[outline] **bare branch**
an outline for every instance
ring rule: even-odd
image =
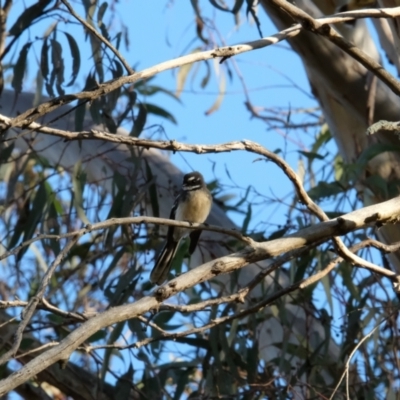
[[[7,252],[0,255],[0,260],[4,259],[19,252],[23,248],[37,241],[45,239],[53,239],[58,240],[73,237],[77,235],[84,235],[96,231],[105,229],[114,226],[141,224],[145,223],[150,224],[183,227],[194,230],[197,229],[221,233],[235,238],[242,242],[246,243],[247,245],[254,246],[256,242],[249,237],[242,235],[239,231],[232,229],[227,229],[216,226],[205,224],[191,223],[184,221],[173,220],[162,218],[146,216],[142,216],[138,217],[114,218],[97,223],[85,225],[87,226],[78,230],[59,235],[49,234],[40,234],[24,242]],[[0,302],[0,308],[7,308],[2,306]]]

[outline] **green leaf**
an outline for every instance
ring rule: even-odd
[[[138,91],[141,94],[145,96],[150,96],[161,93],[165,94],[172,98],[180,103],[181,103],[181,101],[177,95],[171,91],[156,85],[150,85],[146,84],[148,85],[144,85],[137,87],[135,87]]]
[[[398,145],[389,144],[381,143],[377,143],[370,146],[362,152],[360,156],[357,161],[357,164],[362,164],[360,165],[365,166],[367,163],[369,161],[378,155],[385,152],[400,152],[400,146]]]
[[[249,202],[246,215],[243,222],[242,229],[242,233],[245,234],[247,233],[248,227],[251,220],[252,214],[252,206]]]
[[[354,284],[352,275],[353,269],[351,265],[348,262],[344,261],[343,262],[339,264],[339,268],[338,269],[342,277],[344,286],[347,288],[350,293],[352,297],[358,300],[360,299],[360,293],[358,287]]]
[[[331,314],[333,314],[333,305],[332,292],[330,283],[330,279],[331,279],[329,275],[327,275],[321,279],[321,282],[325,291],[326,299],[329,305]],[[330,260],[326,253],[320,253],[318,259],[319,268],[321,271],[324,267],[324,266],[328,264]]]
[[[185,370],[181,369],[177,375],[177,381],[176,388],[173,400],[178,400],[182,398],[182,395],[187,385],[190,381],[189,377],[193,374],[194,368],[189,368]]]
[[[380,176],[381,175],[373,174],[375,175],[368,176],[365,180],[366,185],[373,191],[375,195],[379,194],[381,196],[385,199],[389,199],[389,190],[388,181]]]
[[[148,113],[150,113],[166,119],[175,124],[177,124],[177,122],[173,115],[168,112],[164,109],[156,105],[149,103],[145,103],[142,105],[144,105]]]
[[[113,292],[111,289],[111,284],[105,289],[105,294],[109,300],[110,306],[114,306],[119,305],[123,303],[128,299],[135,287],[138,281],[140,272],[136,267],[135,263],[135,267],[131,267],[123,274],[118,277],[118,282]]]
[[[289,229],[289,227],[286,227],[279,229],[275,231],[270,235],[268,236],[267,240],[272,240],[280,238],[284,236],[285,234]]]
[[[212,5],[216,8],[220,10],[225,12],[229,12],[230,10],[226,7],[221,6],[223,5],[217,4],[219,3],[215,0],[209,0]]]
[[[37,191],[27,216],[26,222],[23,227],[24,234],[23,241],[31,240],[36,229],[42,218],[43,212],[48,200],[48,192],[46,189],[47,183],[41,183]],[[29,247],[25,246],[18,254],[18,260],[20,260],[25,253]]]
[[[64,32],[64,33],[67,38],[69,45],[72,58],[73,61],[71,78],[67,86],[72,86],[76,79],[80,69],[81,60],[80,57],[80,53],[78,45],[73,36],[66,32]]]
[[[127,400],[131,399],[132,382],[134,370],[133,369],[132,365],[131,363],[127,372],[120,376],[115,386],[115,390],[114,395],[115,399],[123,400]]]
[[[332,219],[337,218],[343,215],[343,212],[327,211],[325,211],[325,212],[329,219]]]
[[[106,25],[103,22],[100,26],[99,24],[100,31],[103,37],[107,39],[109,42],[110,40],[110,36],[107,29]],[[118,48],[117,45],[116,47]]]
[[[321,129],[320,133],[317,136],[317,138],[312,147],[311,152],[316,153],[317,153],[321,146],[327,143],[331,140],[332,136],[327,125],[325,124],[324,124]]]
[[[84,121],[86,110],[86,105],[87,101],[83,100],[77,103],[79,104],[76,106],[75,117],[75,129],[76,131],[80,131],[83,129]],[[97,83],[95,79],[93,74],[90,73],[87,77],[84,88],[84,91],[92,89],[97,86]],[[94,123],[100,123],[97,119]]]
[[[291,267],[293,267],[294,273],[294,277],[293,282],[297,282],[304,278],[306,272],[308,267],[312,266],[312,263],[314,254],[311,250],[310,252],[303,254],[291,262]]]
[[[244,0],[236,0],[234,5],[231,11],[233,14],[237,14],[242,6],[244,2]]]
[[[135,137],[139,137],[145,126],[147,118],[147,107],[140,103],[137,106],[138,110],[138,113],[134,121],[134,124],[132,129],[130,133],[130,136]]]
[[[247,5],[247,9],[246,11],[247,15],[250,14],[253,18],[256,24],[260,36],[262,39],[263,35],[261,29],[261,24],[256,13],[255,3],[254,0],[246,0]]]
[[[86,181],[86,173],[82,170],[82,166],[81,162],[77,162],[74,166],[73,175],[72,179],[74,196],[73,197],[73,203],[78,215],[82,222],[88,225],[89,221],[84,211],[83,204],[83,194],[84,188]]]
[[[106,374],[109,368],[110,358],[111,360],[111,355],[116,355],[117,353],[114,349],[110,348],[106,348],[105,350],[104,359],[102,366],[101,372],[100,374],[101,380],[104,384],[105,380]],[[115,343],[121,335],[126,321],[122,321],[122,322],[117,323],[114,327],[107,342],[108,345],[111,345]]]
[[[146,332],[146,328],[144,325],[143,327],[141,323],[137,318],[133,318],[128,320],[128,326],[132,333],[133,333],[137,336],[138,340],[143,340],[147,338]]]
[[[125,253],[126,252],[125,248],[121,248],[117,253],[113,255],[112,259],[108,267],[101,278],[99,282],[99,286],[102,291],[104,288],[105,283],[108,277],[114,270],[117,266],[119,261]]]
[[[86,340],[90,343],[92,343],[101,340],[102,340],[107,336],[107,332],[104,328],[103,330],[98,331],[91,336]]]
[[[112,68],[112,70],[113,78],[117,78],[122,76],[124,74],[124,70],[121,63],[118,60],[114,59],[113,61],[115,68]]]
[[[213,105],[205,112],[205,115],[209,115],[215,111],[217,111],[222,103],[223,100],[225,95],[226,82],[224,73],[223,75],[222,73],[220,78],[219,85],[219,93],[217,98]]]
[[[37,18],[43,15],[44,11],[48,4],[50,4],[52,0],[43,0],[35,2],[35,4],[25,9],[14,24],[9,31],[9,36],[18,36],[26,29],[31,26],[33,21]]]
[[[159,209],[158,196],[156,182],[153,175],[150,167],[146,159],[144,159],[145,163],[146,171],[146,178],[148,183],[149,181],[150,185],[148,191],[149,191],[150,201],[152,208],[153,216],[158,218],[160,214]]]
[[[82,131],[84,123],[86,110],[86,101],[80,101],[76,107],[74,117],[75,115],[75,131],[78,132]]]
[[[23,46],[21,50],[17,61],[13,69],[14,74],[12,80],[12,87],[15,89],[16,93],[20,93],[22,90],[22,85],[25,72],[28,52],[32,44],[32,42],[28,42]]]
[[[200,338],[179,337],[177,338],[173,338],[174,342],[183,343],[197,348],[201,348],[206,350],[210,350],[210,345],[208,340],[198,337]]]
[[[56,82],[56,88],[60,96],[65,94],[64,90],[62,89],[62,85],[64,81],[64,61],[62,57],[62,47],[60,43],[55,39],[51,39],[51,56],[53,68],[51,75],[52,75],[51,82],[54,82],[54,77]]]
[[[334,196],[338,194],[340,194],[346,191],[346,189],[338,182],[334,181],[329,183],[325,182],[319,182],[315,187],[308,191],[308,195],[314,200],[319,200],[327,197]]]
[[[48,57],[48,48],[49,50],[48,42],[47,38],[43,41],[43,45],[41,50],[40,67],[42,76],[47,82],[49,72]]]
[[[107,2],[103,2],[100,6],[98,11],[97,18],[97,22],[98,26],[104,25],[103,24],[103,18],[106,11],[108,7],[108,3]]]
[[[191,2],[191,4],[195,12],[197,18],[202,19],[199,6],[198,1],[199,0],[190,0]]]
[[[181,66],[178,70],[177,77],[177,84],[176,95],[178,98],[181,94],[190,71],[194,65],[193,63],[189,63],[191,64],[186,64]],[[190,54],[194,54],[199,52],[201,49],[198,47],[191,51]]]
[[[211,75],[211,68],[209,64],[209,62],[205,62],[204,64],[206,68],[206,73],[204,77],[202,79],[200,85],[203,90],[207,85],[210,79]]]
[[[116,45],[114,46],[118,49],[116,50],[119,50],[121,40],[122,32],[118,32],[116,35],[114,40],[116,41]]]
[[[20,348],[21,350],[25,350],[25,351],[31,348],[32,345],[34,345],[35,341],[33,338],[25,337],[21,340]]]
[[[0,152],[0,165],[6,163],[11,155],[14,148],[15,142],[11,142],[9,145],[3,144],[1,145]]]
[[[324,160],[326,156],[327,155],[323,156],[317,153],[304,151],[298,151],[298,152],[306,157],[311,161],[315,159]]]
[[[259,352],[258,341],[254,339],[251,348],[247,349],[247,355],[246,359],[247,363],[247,367],[248,379],[249,383],[257,382],[256,381],[257,375],[257,371],[259,355]]]

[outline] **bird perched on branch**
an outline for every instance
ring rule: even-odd
[[[170,213],[170,219],[195,223],[203,223],[208,216],[212,205],[212,197],[205,183],[202,175],[198,172],[194,172],[184,175],[182,187],[180,192],[175,201]],[[189,254],[193,253],[195,249],[202,230],[191,230],[186,228],[170,226],[168,230],[166,243],[160,254],[150,275],[151,282],[160,285],[166,280],[172,262],[182,238],[190,236]]]

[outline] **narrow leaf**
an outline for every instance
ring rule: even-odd
[[[73,172],[73,186],[74,196],[73,203],[79,217],[85,224],[90,223],[85,213],[83,206],[83,193],[86,180],[86,175],[81,167],[81,161],[75,164]]]
[[[230,10],[226,7],[224,7],[219,4],[218,4],[216,0],[209,0],[212,5],[216,8],[220,10],[225,12],[229,12]]]
[[[248,207],[246,215],[244,220],[243,222],[242,231],[245,235],[247,233],[248,227],[251,220],[252,214],[252,208],[251,204],[248,204]]]
[[[69,45],[73,61],[71,79],[67,86],[72,86],[75,81],[79,72],[80,68],[81,59],[80,58],[80,53],[78,45],[73,36],[66,32],[64,32],[64,33],[67,38]]]
[[[20,93],[22,90],[22,85],[24,74],[25,74],[27,58],[28,52],[32,43],[28,41],[23,47],[20,52],[17,62],[14,67],[13,70],[14,73],[12,81],[12,87],[15,89],[16,93]]]
[[[51,1],[52,0],[42,0],[37,2],[33,5],[25,9],[11,28],[10,27],[9,34],[11,36],[19,36],[26,28],[30,27],[34,20],[42,15],[44,10]]]
[[[47,82],[49,72],[48,57],[48,48],[49,50],[48,42],[47,38],[46,38],[43,43],[43,45],[41,51],[40,67],[42,76]]]
[[[246,0],[247,4],[247,14],[251,14],[256,24],[260,36],[262,39],[263,35],[261,29],[261,24],[256,13],[256,6],[257,2],[254,0]]]
[[[99,8],[97,16],[97,21],[99,28],[102,24],[103,26],[103,18],[106,11],[108,7],[108,3],[107,2],[103,2]]]
[[[153,174],[149,165],[146,159],[144,159],[145,163],[146,171],[146,176],[147,180],[150,184],[149,189],[150,201],[152,208],[154,218],[155,217],[159,217],[160,214],[159,209],[158,196],[156,184]]]
[[[153,104],[147,103],[142,104],[144,105],[148,113],[150,113],[166,119],[175,124],[177,124],[177,122],[173,115],[169,113],[169,112],[162,108]]]
[[[135,137],[139,137],[146,123],[147,117],[147,109],[142,103],[138,104],[138,113],[135,119],[133,127],[130,133],[130,136]]]
[[[177,83],[176,96],[179,97],[185,85],[186,80],[190,71],[192,68],[194,64],[190,63],[191,64],[186,64],[180,67],[177,74]],[[200,48],[196,48],[189,54],[193,54],[196,53],[200,51]]]
[[[236,0],[235,4],[232,9],[231,11],[233,14],[237,14],[242,6],[244,2],[244,0]]]
[[[219,94],[216,100],[212,106],[205,112],[205,115],[209,115],[213,113],[214,111],[218,110],[222,102],[225,95],[225,90],[226,84],[225,77],[222,73],[220,80],[219,89]]]

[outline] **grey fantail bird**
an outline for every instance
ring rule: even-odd
[[[183,176],[183,184],[180,192],[175,201],[170,213],[170,219],[190,222],[195,223],[203,223],[208,216],[212,205],[212,197],[205,183],[202,175],[198,172],[191,172]],[[150,278],[151,282],[160,285],[167,279],[168,274],[173,259],[179,246],[180,240],[185,237],[190,236],[189,254],[193,253],[195,249],[202,230],[191,230],[186,228],[170,226],[168,230],[166,243],[159,256],[151,273]]]

